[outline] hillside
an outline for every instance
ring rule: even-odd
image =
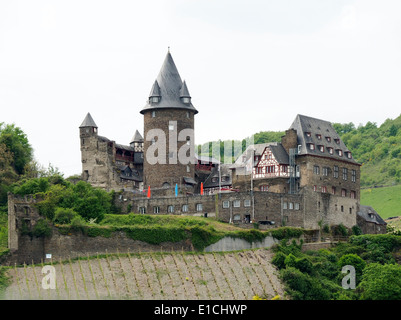
[[[375,188],[370,188],[361,190],[361,204],[366,205],[372,206],[380,215],[384,219],[391,217],[397,216],[401,216],[401,184],[396,186]]]
[[[76,299],[80,300],[111,299],[141,299],[154,300],[171,299],[190,300],[201,299],[205,300],[250,299],[255,295],[264,296],[270,299],[278,295],[283,296],[283,288],[277,277],[277,271],[271,263],[271,252],[264,249],[225,253],[208,253],[198,254],[173,252],[109,255],[71,260],[53,264],[56,274],[56,289],[42,289],[42,266],[27,266],[10,268],[7,273],[11,278],[11,283],[6,290],[4,298],[8,300],[23,299]]]

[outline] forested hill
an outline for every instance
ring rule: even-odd
[[[352,153],[356,161],[362,165],[361,170],[361,186],[365,187],[379,185],[391,185],[401,183],[401,115],[395,119],[387,119],[383,124],[379,126],[374,122],[368,122],[364,125],[356,126],[353,122],[341,124],[334,122],[333,126]],[[254,143],[257,144],[270,142],[281,141],[281,136],[284,135],[284,131],[280,132],[265,131],[254,134]],[[199,147],[198,153],[205,155],[200,149],[205,150],[206,143]],[[212,155],[212,143],[209,143],[209,154]],[[225,141],[219,141],[222,148]],[[246,137],[241,143],[245,146]],[[218,147],[219,143],[214,143],[214,147]],[[221,154],[222,160],[225,154]]]
[[[361,186],[387,185],[398,184],[401,182],[401,116],[395,119],[387,119],[383,124],[379,126],[374,122],[369,122],[364,125],[359,125],[357,128],[353,123],[343,124],[332,124],[346,145],[351,151],[355,159],[362,165],[361,172]]]

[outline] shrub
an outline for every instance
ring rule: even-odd
[[[286,255],[282,252],[277,252],[274,256],[272,260],[272,263],[279,269],[281,269],[285,267],[285,263]]]
[[[98,198],[94,196],[77,200],[76,204],[74,206],[74,210],[87,221],[89,221],[89,219],[93,219],[96,218],[98,222],[99,221],[100,221],[104,218],[105,210],[104,206],[100,203]]]
[[[53,221],[54,223],[61,224],[70,224],[72,220],[72,219],[78,215],[73,209],[67,208],[57,208],[55,211],[55,215]]]
[[[310,260],[306,257],[298,258],[296,257],[291,253],[285,258],[284,263],[287,267],[292,267],[306,273],[311,273],[313,269],[313,265]]]
[[[302,273],[301,271],[295,268],[291,267],[284,268],[280,272],[282,278],[286,284],[287,290],[291,297],[295,300],[327,300],[331,298],[331,294],[328,290],[324,288],[317,278],[311,277],[310,275]]]
[[[342,224],[335,226],[334,229],[334,235],[346,236],[348,235],[348,231],[346,227]]]
[[[352,227],[352,234],[355,235],[362,235],[362,229],[357,225],[356,225]]]
[[[346,254],[341,257],[338,262],[339,267],[342,268],[347,265],[351,265],[355,268],[357,284],[359,282],[362,276],[363,271],[366,266],[366,263],[362,258],[355,254]]]
[[[281,227],[270,232],[272,236],[278,240],[280,240],[292,238],[300,238],[304,231],[300,228],[286,227]]]
[[[84,227],[86,224],[85,220],[80,216],[78,215],[72,219],[70,225],[71,223],[71,228],[75,230],[79,230],[83,231]]]
[[[52,231],[51,227],[46,219],[42,219],[38,220],[33,229],[33,235],[37,237],[49,237],[52,235]]]

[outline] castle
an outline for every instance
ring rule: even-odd
[[[154,83],[146,104],[140,112],[144,118],[144,136],[136,131],[128,145],[123,145],[99,135],[98,128],[92,116],[88,113],[79,128],[82,166],[82,179],[96,187],[118,191],[118,200],[125,213],[131,211],[143,214],[173,214],[211,217],[243,227],[253,227],[253,223],[262,228],[289,226],[312,230],[312,239],[319,240],[322,226],[334,227],[340,225],[350,228],[358,225],[364,233],[386,233],[386,224],[372,207],[360,205],[360,165],[354,160],[351,152],[342,141],[330,122],[298,114],[279,142],[247,145],[244,151],[240,148],[234,163],[222,163],[214,157],[197,155],[195,151],[194,134],[195,116],[198,112],[192,104],[187,84],[181,78],[169,51]],[[47,252],[57,253],[58,257],[65,257],[72,253],[79,255],[84,244],[87,252],[102,252],[109,249],[136,249],[139,245],[117,233],[117,239],[89,239],[78,233],[73,237],[58,233],[49,239],[29,237],[18,232],[23,224],[33,226],[40,218],[35,204],[38,200],[31,196],[19,197],[9,194],[8,201],[8,240],[10,252],[10,261],[41,261]]]
[[[366,222],[366,214],[357,214],[367,211],[366,207],[360,205],[360,165],[353,159],[352,154],[342,141],[330,122],[298,114],[280,142],[250,145],[237,158],[233,164],[224,164],[211,157],[198,156],[195,152],[194,135],[195,116],[198,112],[192,104],[187,84],[181,78],[170,52],[168,52],[161,69],[151,89],[147,103],[140,112],[144,118],[144,137],[137,130],[129,145],[122,145],[98,135],[98,128],[90,114],[86,116],[80,127],[83,179],[95,186],[111,190],[124,191],[124,199],[130,203],[132,210],[139,213],[208,215],[215,216],[224,221],[242,224],[251,222],[279,226],[287,225],[317,230],[322,224],[335,225],[342,224],[349,228],[361,223],[361,219]],[[385,225],[375,211],[370,207],[372,232],[385,232]]]

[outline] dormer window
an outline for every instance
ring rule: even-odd
[[[340,157],[342,157],[343,153],[344,152],[340,149],[337,149],[337,152]]]
[[[189,97],[183,97],[181,98],[183,103],[185,104],[189,104],[191,100],[191,98]]]
[[[311,150],[315,150],[315,145],[311,143],[309,145],[309,149]]]
[[[320,140],[321,140],[322,137],[321,134],[316,134],[317,139]]]
[[[150,100],[151,103],[158,103],[160,99],[159,97],[155,96],[153,97],[151,97]]]
[[[348,159],[352,159],[352,155],[351,152],[347,151],[346,153],[345,151],[345,154]]]
[[[337,138],[335,139],[334,140],[336,144],[340,144],[340,139]]]
[[[305,132],[305,134],[307,137],[311,137],[311,132]]]
[[[327,142],[331,142],[331,137],[326,136],[326,138]]]
[[[334,149],[330,147],[326,148],[328,149],[329,154],[331,154],[332,156]]]
[[[324,146],[323,145],[319,145],[318,147],[320,152],[322,152],[323,154],[324,150]]]

